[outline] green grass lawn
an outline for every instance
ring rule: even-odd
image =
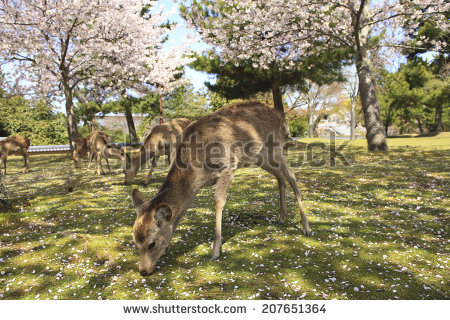
[[[110,175],[95,176],[92,168],[75,169],[69,155],[31,155],[29,174],[21,174],[22,158],[12,156],[8,161],[8,174],[5,183],[14,211],[6,213],[0,206],[0,299],[328,299],[449,299],[449,173],[450,135],[445,133],[434,137],[424,138],[414,137],[389,139],[390,152],[370,153],[365,152],[365,140],[359,140],[345,146],[341,152],[350,165],[344,165],[339,156],[334,167],[329,164],[329,153],[323,148],[314,149],[312,162],[305,150],[290,148],[288,157],[300,185],[313,236],[303,237],[293,194],[289,188],[287,201],[289,216],[285,225],[279,226],[274,223],[279,208],[277,180],[257,167],[237,170],[224,212],[223,233],[224,239],[223,252],[218,261],[209,261],[214,229],[214,188],[203,189],[181,222],[168,249],[158,262],[157,271],[152,276],[143,278],[138,273],[138,256],[132,238],[132,227],[136,214],[131,201],[131,191],[137,186],[149,199],[154,195],[167,173],[167,166],[163,158],[150,186],[142,186],[146,172],[139,171],[135,185],[124,186],[121,170],[116,167]],[[337,150],[347,142],[338,140]],[[317,167],[318,161],[326,164]]]

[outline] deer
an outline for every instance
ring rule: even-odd
[[[160,156],[167,155],[169,164],[171,161],[171,153],[173,153],[177,137],[191,122],[188,118],[176,118],[154,127],[152,129],[145,139],[143,144],[139,151],[132,156],[126,166],[124,184],[129,184],[136,175],[139,169],[151,159],[152,159],[151,168],[149,173],[145,181],[145,184],[150,183],[154,169]]]
[[[90,148],[89,165],[94,155],[96,159],[95,164],[95,172],[98,176],[104,174],[101,160],[103,156],[104,157],[109,171],[111,172],[111,169],[109,165],[108,158],[117,158],[121,160],[124,165],[127,155],[125,155],[124,150],[111,144],[107,135],[101,131],[96,130],[98,131],[94,131],[89,135],[87,145]]]
[[[201,188],[215,185],[215,234],[211,254],[211,260],[216,260],[220,256],[222,244],[222,214],[229,188],[232,182],[235,170],[251,165],[258,165],[277,179],[279,189],[280,209],[276,222],[280,224],[284,223],[287,215],[286,202],[286,180],[294,191],[300,213],[303,233],[308,236],[312,234],[307,217],[302,206],[301,196],[294,173],[289,167],[283,152],[283,144],[288,136],[287,127],[283,113],[256,101],[250,101],[224,107],[194,122],[183,131],[176,147],[175,157],[165,179],[158,192],[151,200],[147,201],[143,193],[135,188],[132,193],[132,201],[137,213],[133,228],[133,238],[139,254],[139,271],[142,276],[149,276],[154,269],[159,258],[163,255],[171,240],[177,226],[198,192]]]
[[[6,175],[6,165],[7,157],[13,154],[18,155],[22,155],[24,158],[24,164],[23,173],[27,173],[28,171],[29,158],[28,153],[28,149],[30,146],[30,139],[21,135],[14,135],[16,136],[11,136],[7,138],[0,141],[0,171],[1,169],[1,163],[4,162],[4,175]]]
[[[89,144],[89,140],[90,136],[86,136],[88,137],[80,138],[76,138],[75,143],[75,147],[72,152],[72,157],[75,163],[75,168],[79,168],[82,159],[87,152],[88,156],[88,166],[90,169],[91,161],[91,149]]]

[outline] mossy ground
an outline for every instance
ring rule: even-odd
[[[277,179],[256,167],[237,170],[224,212],[223,233],[224,239],[223,252],[219,260],[210,262],[209,257],[214,231],[214,188],[203,189],[181,222],[168,249],[158,263],[157,270],[152,276],[143,278],[137,271],[137,254],[132,238],[132,227],[136,214],[131,202],[131,191],[137,186],[149,198],[154,195],[167,173],[167,164],[162,159],[150,185],[142,186],[146,172],[140,171],[133,186],[122,185],[123,175],[117,165],[110,174],[95,176],[92,168],[73,169],[73,162],[68,155],[31,155],[29,174],[21,174],[22,158],[12,157],[8,159],[8,174],[4,180],[13,208],[11,213],[0,207],[0,299],[328,299],[447,299],[449,295],[449,223],[449,172],[450,134],[426,138],[410,137],[389,139],[390,152],[366,153],[364,139],[347,145],[340,151],[351,165],[346,165],[338,155],[335,166],[330,165],[327,141],[305,139],[306,142],[326,142],[325,147],[316,148],[309,160],[305,149],[290,148],[288,158],[298,180],[313,234],[310,238],[302,235],[295,198],[289,188],[287,196],[289,218],[284,226],[274,224],[279,209]],[[347,142],[338,139],[336,149]]]

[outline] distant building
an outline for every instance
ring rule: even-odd
[[[121,130],[126,133],[128,132],[128,127],[126,118],[125,114],[121,113],[109,113],[105,114],[99,113],[96,116],[96,120],[98,124],[105,127],[109,129],[117,130]],[[145,117],[147,117],[147,114],[134,114],[132,115],[134,122],[136,129]]]

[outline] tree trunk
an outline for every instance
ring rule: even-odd
[[[271,89],[272,91],[274,106],[274,108],[284,113],[284,108],[282,98],[281,88],[278,85],[274,84],[273,84]]]
[[[319,137],[318,132],[318,125],[322,119],[323,117],[324,119],[325,115],[319,115],[315,120],[313,123],[313,137]]]
[[[128,100],[125,104],[125,114],[127,122],[128,129],[130,138],[130,142],[132,145],[136,144],[138,140],[133,118],[130,104],[129,105]]]
[[[370,61],[367,48],[368,46],[370,29],[367,25],[361,28],[359,27],[366,24],[368,20],[369,1],[365,1],[360,5],[364,5],[363,10],[358,10],[360,16],[354,17],[353,22],[355,41],[355,59],[359,82],[360,94],[365,121],[365,126],[367,131],[366,135],[369,151],[376,151],[387,150],[386,137],[384,131],[384,126],[381,119],[380,110],[376,94],[376,87],[370,67]]]
[[[314,107],[313,109],[311,105],[308,105],[308,134],[309,138],[313,138],[314,136]]]
[[[435,118],[435,122],[433,130],[433,132],[438,133],[442,131],[442,113],[443,111],[442,104],[439,104],[436,109]]]
[[[386,116],[385,127],[385,135],[388,136],[388,129],[390,121],[391,107],[391,105],[389,105],[388,111]]]
[[[421,122],[419,118],[415,119],[417,120],[418,127],[421,135],[424,135],[425,133]]]
[[[160,124],[163,124],[163,116],[162,101],[162,95],[160,92],[159,96],[159,100],[160,114]]]
[[[73,89],[71,88],[70,87],[68,83],[63,83],[64,88],[64,92],[66,101],[65,105],[66,109],[67,123],[68,134],[70,147],[72,151],[73,150],[75,146],[75,141],[78,136],[77,125],[77,121],[74,109],[73,98]]]
[[[350,141],[354,141],[356,138],[356,100],[357,96],[355,94],[354,98],[353,96],[351,101],[350,120]]]

